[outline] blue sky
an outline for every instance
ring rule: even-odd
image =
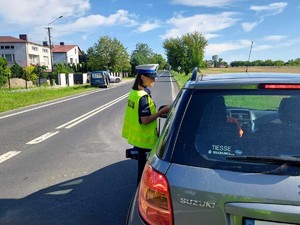
[[[217,55],[227,62],[238,60],[244,61],[248,60],[252,40],[253,46],[250,61],[257,60],[287,60],[300,58],[300,0],[277,1],[265,0],[46,0],[0,0],[0,36],[8,36],[19,37],[19,34],[27,34],[30,41],[41,44],[48,39],[46,27],[51,26],[52,43],[57,44],[61,43],[78,45],[85,52],[97,42],[99,38],[106,35],[112,38],[117,38],[124,46],[130,55],[135,48],[137,43],[146,43],[156,53],[162,54],[165,58],[165,51],[161,45],[166,38],[175,38],[187,33],[197,31],[203,34],[208,41],[208,45],[205,50],[205,59],[211,59],[213,55]],[[59,17],[63,17],[48,25],[52,21]]]

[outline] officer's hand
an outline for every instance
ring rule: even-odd
[[[168,114],[170,110],[170,106],[168,105],[164,105],[166,106],[161,106],[159,109],[159,116],[164,118],[167,117],[167,113]]]

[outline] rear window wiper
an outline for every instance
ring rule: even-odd
[[[296,166],[300,166],[300,159],[299,157],[289,156],[260,156],[246,155],[244,156],[227,156],[226,159],[231,160],[248,162],[261,163],[277,164],[278,165],[284,164]]]

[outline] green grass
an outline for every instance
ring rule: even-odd
[[[238,96],[225,96],[225,102],[227,106],[234,107],[238,107],[261,110],[277,110],[282,98],[287,97],[285,96],[253,96],[240,96],[236,95]]]
[[[189,78],[191,77],[191,74],[190,74],[186,76],[183,74],[181,74],[175,71],[171,71],[171,75],[172,74],[174,79],[175,79],[177,83],[179,88],[181,89]]]
[[[3,112],[19,108],[26,106],[56,99],[93,90],[97,89],[89,86],[91,85],[75,85],[77,86],[59,88],[55,87],[43,87],[32,89],[22,89],[14,90],[4,89],[0,89],[0,112]]]

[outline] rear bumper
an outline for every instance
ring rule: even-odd
[[[140,216],[139,211],[138,213],[138,208],[137,195],[138,191],[137,190],[132,200],[130,207],[128,211],[128,213],[126,221],[126,225],[146,225]]]

